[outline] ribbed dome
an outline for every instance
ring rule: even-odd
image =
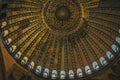
[[[109,63],[114,60],[117,56],[120,50],[120,8],[119,4],[113,4],[120,1],[114,0],[4,0],[2,6],[2,10],[0,14],[1,22],[2,40],[8,51],[17,62],[21,65],[27,69],[31,71],[36,75],[41,77],[48,78],[56,79],[58,78],[63,79],[85,78],[101,70],[108,65],[112,63]],[[111,7],[111,3],[113,3],[112,5]]]

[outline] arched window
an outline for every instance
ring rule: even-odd
[[[17,59],[19,59],[21,56],[23,54],[19,51],[18,50],[17,55],[16,53],[14,57]]]
[[[27,63],[28,59],[29,58],[25,57],[21,60],[21,64],[23,65]]]
[[[108,52],[107,50],[106,55],[108,58],[109,59],[113,59],[114,57],[114,56],[109,50]]]
[[[8,30],[4,30],[3,35],[3,37],[7,36],[9,32]]]
[[[2,28],[4,28],[7,24],[7,22],[5,21],[3,21],[1,27]]]
[[[83,74],[82,69],[78,68],[77,71],[77,76],[79,77],[83,77]]]
[[[60,79],[65,79],[66,75],[65,71],[63,69],[60,73]]]
[[[16,46],[14,45],[13,44],[10,48],[10,52],[14,52],[16,50]]]
[[[104,57],[101,57],[100,59],[100,63],[103,65],[107,65],[107,62]]]
[[[116,37],[116,39],[115,39],[117,43],[119,43],[120,45],[120,37]]]
[[[119,47],[114,44],[111,46],[111,47],[114,52],[118,52],[119,51]]]
[[[43,77],[47,78],[49,75],[49,69],[47,68],[45,68],[43,75]]]
[[[40,74],[42,69],[43,68],[39,65],[37,66],[36,67],[35,72],[36,74]]]
[[[9,38],[5,41],[7,45],[11,43],[13,41],[11,40],[13,39]]]
[[[69,70],[69,78],[72,79],[74,78],[74,74],[73,70]]]
[[[51,78],[52,76],[52,79],[56,79],[57,77],[57,72],[58,71],[54,70],[52,72]]]
[[[92,73],[90,67],[89,66],[85,66],[85,73],[87,74],[91,74]]]
[[[35,64],[32,60],[28,66],[28,69],[33,69]]]
[[[94,70],[99,70],[99,66],[97,62],[95,60],[92,64]]]

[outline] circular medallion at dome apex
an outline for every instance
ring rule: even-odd
[[[58,20],[63,22],[69,20],[71,16],[71,12],[70,11],[67,7],[68,6],[61,6],[57,8],[55,12],[55,15]],[[63,25],[63,24],[62,23],[62,25]]]
[[[79,3],[77,2],[72,1],[74,0],[49,0],[46,4],[44,11],[44,13],[45,21],[48,26],[49,27],[53,30],[55,31],[62,32],[68,32],[78,27],[80,28],[82,23],[80,23],[81,21],[82,16],[81,7]]]

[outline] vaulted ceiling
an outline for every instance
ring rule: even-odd
[[[102,70],[114,61],[118,57],[120,49],[120,4],[119,0],[18,0],[3,0],[0,14],[2,38],[3,43],[11,56],[22,66],[27,69],[31,71],[36,75],[42,77],[47,78],[58,79],[56,78],[65,79],[81,78],[86,78],[93,75]]]

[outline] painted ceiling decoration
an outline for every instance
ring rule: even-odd
[[[70,79],[79,78],[83,79],[91,76],[102,70],[112,62],[119,55],[120,49],[120,6],[115,5],[111,6],[107,3],[112,3],[112,1],[118,1],[116,0],[3,0],[2,6],[2,10],[0,13],[0,23],[2,34],[2,40],[5,46],[9,53],[19,64],[33,73],[39,77],[55,79]]]

